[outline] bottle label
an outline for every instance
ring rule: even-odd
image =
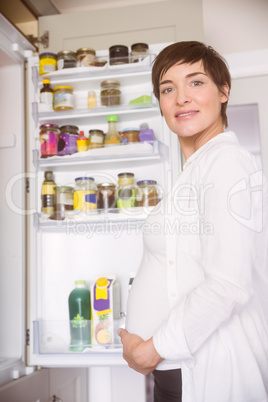
[[[48,183],[44,183],[42,186],[42,193],[40,194],[45,195],[54,195],[55,193],[55,183],[49,182]]]
[[[40,95],[40,103],[43,105],[45,105],[51,108],[52,111],[53,105],[53,93],[49,92],[41,92]]]

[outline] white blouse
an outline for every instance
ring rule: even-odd
[[[182,172],[166,200],[159,206],[164,213],[154,216],[162,221],[162,231],[157,241],[159,245],[153,250],[153,237],[145,239],[144,257],[130,292],[127,313],[127,330],[147,338],[152,337],[157,351],[165,359],[157,368],[167,370],[173,365],[182,368],[183,384],[183,402],[258,402],[267,401],[268,389],[268,330],[267,326],[268,308],[268,195],[267,182],[253,156],[239,144],[234,132],[225,132],[213,138],[195,152],[186,162]],[[154,259],[153,254],[157,247],[160,254]],[[154,286],[147,286],[150,281]]]

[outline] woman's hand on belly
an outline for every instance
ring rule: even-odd
[[[120,336],[123,347],[123,357],[127,362],[129,367],[142,374],[146,375],[150,373],[157,367],[159,363],[163,360],[156,350],[153,343],[153,339],[151,338],[145,341],[137,335],[131,334],[125,329],[118,329],[118,335]]]

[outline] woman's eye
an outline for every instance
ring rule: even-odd
[[[164,88],[162,91],[163,95],[164,94],[168,93],[172,91],[172,88]]]
[[[200,81],[193,81],[192,84],[192,86],[198,86],[202,85],[202,82]]]

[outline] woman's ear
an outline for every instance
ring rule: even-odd
[[[228,101],[229,97],[229,86],[227,83],[221,87],[221,102],[224,103]]]

